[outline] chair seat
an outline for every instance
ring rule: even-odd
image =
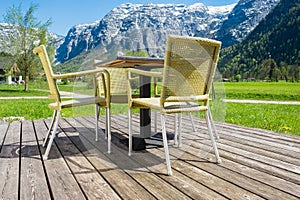
[[[85,98],[75,99],[63,101],[61,103],[61,108],[68,108],[73,107],[86,105],[93,104],[97,104],[102,105],[102,106],[106,104],[106,102],[105,98],[101,97],[89,97]],[[59,109],[59,106],[57,102],[53,103],[51,103],[47,106],[51,109]]]
[[[200,105],[195,102],[166,102],[163,108],[161,108],[160,103],[160,99],[159,97],[157,98],[139,98],[133,99],[132,103],[133,103],[132,107],[140,107],[151,108],[159,110],[163,113],[169,114],[171,113],[190,112],[204,111],[208,109],[208,108],[209,107]]]

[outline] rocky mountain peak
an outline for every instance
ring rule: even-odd
[[[93,23],[75,25],[69,30],[67,35],[62,42],[61,37],[58,37],[59,43],[56,53],[56,57],[57,61],[62,63],[75,57],[83,52],[87,52],[96,47],[100,47],[105,51],[115,45],[123,45],[130,49],[148,49],[150,55],[163,54],[164,50],[165,39],[167,34],[180,35],[196,36],[212,38],[222,41],[222,47],[229,46],[238,43],[249,34],[280,0],[241,0],[236,4],[221,6],[207,6],[202,3],[198,3],[188,6],[184,4],[141,4],[125,3],[113,9],[100,20]],[[0,36],[5,33],[7,28],[0,28]]]

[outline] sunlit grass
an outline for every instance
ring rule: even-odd
[[[220,115],[215,117],[216,120],[239,125],[270,130],[278,132],[300,135],[300,105],[282,105],[260,104],[223,103],[219,104],[213,103],[211,108],[214,115]],[[251,82],[241,83],[224,83],[225,88],[226,98],[245,99],[282,100],[287,101],[300,100],[300,83],[287,83],[283,82],[275,83]],[[52,117],[52,110],[48,109],[48,104],[54,101],[46,99],[18,99],[16,100],[0,100],[0,120],[7,117],[23,117],[27,120],[39,119]],[[30,84],[30,88],[29,92],[23,92],[24,85],[0,85],[0,96],[4,97],[11,96],[49,96],[47,82],[36,82]],[[94,115],[95,109],[93,104],[88,106],[65,109],[62,110],[61,116],[67,118],[77,116],[90,116]],[[74,83],[65,84],[59,84],[59,90],[71,92],[78,91],[86,93],[91,93],[93,89],[86,89],[86,83]],[[112,104],[111,109],[111,114],[127,114],[127,104]],[[104,115],[104,109],[102,109],[101,114]],[[138,110],[133,111],[138,113]]]
[[[300,136],[300,105],[289,105],[267,104],[252,104],[230,103],[226,103],[226,115],[225,122],[246,126],[250,127],[259,128],[270,130],[277,132],[288,133]]]
[[[43,90],[36,87],[32,88],[28,91],[24,91],[24,85],[20,85],[14,84],[15,85],[0,84],[0,97],[6,97],[23,96],[46,96],[50,93],[48,92]]]
[[[281,81],[281,82],[228,82],[224,83],[226,94],[226,98],[235,99],[253,99],[262,100],[260,99],[267,100],[283,100],[296,101],[300,101],[300,82],[298,83],[285,82]]]

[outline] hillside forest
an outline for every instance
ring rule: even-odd
[[[300,0],[282,0],[259,24],[241,43],[222,49],[221,56],[218,66],[220,71],[225,79],[238,81],[245,80],[256,80],[277,81],[282,80],[294,82],[300,80],[300,69],[299,65],[300,61],[300,40]]]

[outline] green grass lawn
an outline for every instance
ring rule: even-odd
[[[280,81],[282,82],[229,82],[223,83],[225,87],[226,93],[226,98],[233,99],[254,99],[261,100],[259,99],[268,100],[273,100],[300,101],[300,81],[299,83],[295,83]]]
[[[0,84],[0,97],[5,97],[24,96],[47,96],[49,93],[43,90],[48,90],[46,83],[45,85],[44,83],[42,87],[37,87],[37,85],[35,84],[30,84],[29,87],[29,91],[24,91],[24,85],[20,85],[14,84],[15,85]]]
[[[300,105],[289,105],[267,104],[256,104],[226,103],[226,115],[225,122],[235,124],[246,126],[250,127],[259,128],[270,130],[277,132],[286,133],[292,134],[300,136]]]
[[[222,103],[221,108],[225,115],[225,119],[220,118],[221,120],[226,122],[245,126],[265,129],[289,134],[300,135],[300,105],[278,105],[264,104],[230,103]],[[275,83],[251,82],[247,82],[245,83],[224,83],[226,94],[226,98],[243,99],[276,100],[289,101],[300,100],[300,83],[287,83],[283,82]],[[47,105],[52,101],[45,99],[19,99],[17,100],[0,100],[0,118],[9,117],[11,116],[20,117],[30,120],[45,118],[50,118],[52,115],[52,110],[48,109]],[[30,84],[30,92],[23,92],[24,86],[16,86],[0,85],[0,96],[47,96],[48,92],[42,91],[47,89],[47,83]],[[61,117],[87,116],[93,115],[94,111],[94,106],[87,106],[76,108],[64,109]],[[127,104],[113,104],[111,110],[112,114],[127,113]],[[59,85],[60,89],[64,91],[74,91],[72,83],[68,85]],[[213,112],[214,113],[218,113],[218,110]]]

